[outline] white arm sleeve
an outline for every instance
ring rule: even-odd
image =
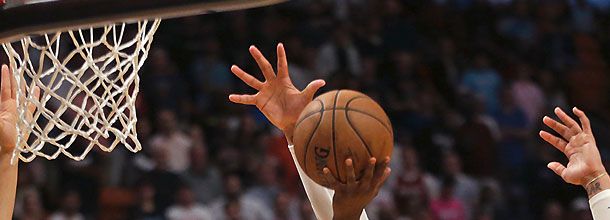
[[[610,190],[605,190],[601,192],[592,197],[589,201],[593,217],[596,220],[603,220],[610,219]]]
[[[296,158],[292,144],[288,146],[297,169],[298,173],[301,179],[307,195],[309,199],[317,219],[322,220],[332,220],[333,216],[333,211],[332,202],[334,191],[326,188],[316,183],[307,176],[301,168]],[[368,218],[364,209],[360,217],[360,220],[368,220]]]

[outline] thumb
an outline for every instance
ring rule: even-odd
[[[562,174],[566,167],[561,164],[557,162],[550,162],[547,166],[547,167],[555,172],[555,173],[563,178]]]
[[[315,80],[309,83],[306,88],[302,91],[302,94],[304,94],[311,99],[319,89],[325,85],[325,81],[320,79],[316,80]]]

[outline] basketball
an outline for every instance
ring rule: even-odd
[[[371,157],[376,157],[379,164],[386,156],[391,156],[393,147],[393,130],[388,117],[379,104],[366,95],[359,92],[348,90],[336,90],[320,95],[307,105],[300,115],[295,126],[293,141],[295,153],[299,164],[306,174],[314,181],[323,186],[328,187],[323,175],[323,168],[328,167],[335,178],[344,183],[346,182],[345,163],[346,158],[352,158],[357,180],[361,177]]]

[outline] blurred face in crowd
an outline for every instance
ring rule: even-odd
[[[191,164],[192,170],[198,173],[201,173],[206,171],[207,170],[208,162],[208,153],[206,148],[202,147],[193,147],[191,150]]]
[[[78,213],[80,208],[81,202],[79,194],[75,191],[69,191],[65,196],[63,202],[63,211],[67,214],[74,214]]]
[[[277,184],[277,166],[271,163],[262,163],[259,170],[259,178],[260,184],[267,186],[272,186]]]
[[[24,201],[24,210],[26,213],[33,214],[42,214],[44,211],[40,197],[37,191],[29,191],[25,194]]]
[[[164,133],[169,135],[176,131],[177,125],[176,116],[174,112],[169,110],[163,110],[158,113],[157,117],[158,121],[158,128]]]
[[[191,189],[187,187],[183,187],[178,191],[177,196],[177,201],[181,206],[188,207],[192,206],[195,202],[195,198],[193,193]]]
[[[224,186],[227,197],[232,198],[238,198],[241,193],[241,181],[239,177],[235,175],[230,175],[225,178]]]
[[[171,72],[167,70],[170,65],[171,62],[167,53],[164,49],[159,48],[155,48],[155,49],[151,51],[150,61],[149,61],[151,66],[154,67],[150,69],[157,70],[158,73],[165,74],[171,74]]]
[[[403,166],[405,170],[412,170],[417,169],[418,165],[418,157],[417,153],[415,149],[411,147],[405,147],[403,150],[403,155],[402,153],[403,159]]]
[[[461,173],[462,167],[460,159],[458,155],[454,153],[448,153],[445,155],[444,162],[444,166],[445,172],[449,175],[455,175]]]
[[[291,199],[290,195],[284,192],[282,192],[278,194],[275,201],[275,209],[278,214],[285,215],[289,212],[289,206]],[[284,217],[286,216],[282,216],[280,217]]]

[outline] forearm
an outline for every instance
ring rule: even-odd
[[[7,153],[3,154],[0,154],[0,211],[0,219],[12,219],[12,215],[14,206],[16,190],[17,182],[18,164],[10,164],[11,159],[11,155]]]

